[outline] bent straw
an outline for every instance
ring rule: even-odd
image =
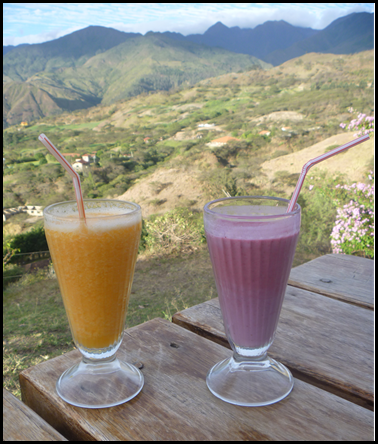
[[[85,217],[85,213],[81,188],[79,175],[72,167],[62,155],[59,151],[52,143],[44,134],[40,134],[38,138],[42,143],[48,150],[59,162],[71,176],[73,180],[78,210],[80,219],[86,220]]]
[[[365,141],[370,138],[368,134],[367,134],[346,144],[336,148],[307,162],[303,167],[291,199],[288,206],[287,213],[293,211],[295,205],[302,187],[305,177],[309,169],[314,165],[352,147]]]

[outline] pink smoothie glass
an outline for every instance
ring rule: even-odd
[[[267,356],[267,352],[274,339],[300,230],[300,206],[296,204],[293,211],[287,213],[289,200],[273,197],[249,196],[218,199],[206,204],[204,208],[204,219],[205,231],[227,338],[233,351],[233,356],[218,363],[209,371],[206,381],[209,389],[214,395],[227,402],[242,406],[264,406],[280,401],[291,392],[294,382],[290,372],[284,365]]]

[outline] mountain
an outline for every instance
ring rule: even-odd
[[[45,43],[28,45],[19,45],[9,52],[3,57],[3,76],[15,81],[25,81],[34,74],[43,71],[53,71],[62,68],[77,66],[81,66],[91,57],[108,50],[124,42],[128,39],[142,35],[133,33],[126,33],[109,28],[98,26],[90,26],[86,28],[72,33],[63,37]]]
[[[158,33],[150,32],[144,36],[136,33],[126,33],[109,28],[92,26],[52,41],[33,45],[20,45],[7,52],[3,57],[3,126],[62,112],[87,108],[101,103],[110,104],[137,94],[160,90],[167,90],[182,85],[190,85],[203,79],[226,73],[250,69],[257,66],[265,69],[310,52],[320,53],[349,54],[374,48],[374,15],[369,13],[354,13],[336,20],[322,31],[292,26],[284,21],[269,21],[252,29],[230,28],[219,22],[209,28],[203,35],[195,34],[186,36],[173,32]],[[10,48],[3,46],[3,52]]]
[[[251,29],[241,29],[237,27],[229,28],[220,22],[212,26],[203,34],[192,34],[185,37],[177,33],[163,33],[174,39],[190,41],[211,46],[218,46],[234,52],[252,55],[276,66],[288,60],[302,55],[309,52],[341,54],[351,54],[374,48],[374,13],[354,13],[336,20],[323,30],[319,31],[309,28],[304,28],[293,26],[284,21],[268,21]]]
[[[374,47],[374,13],[354,13],[337,19],[324,29],[309,37],[301,41],[295,43],[286,49],[276,50],[265,56],[264,60],[276,66],[281,64],[290,59],[295,58],[310,52],[340,54],[351,54],[375,48]]]
[[[218,22],[207,30],[204,34],[194,34],[186,36],[185,39],[193,42],[210,46],[218,46],[234,52],[252,55],[263,60],[265,56],[273,51],[286,48],[297,42],[307,38],[317,33],[318,31],[308,28],[295,27],[282,20],[280,21],[268,21],[261,25],[259,25],[252,29],[242,29],[238,27],[229,28],[220,22]],[[172,36],[172,38],[177,38],[177,36]]]
[[[57,48],[50,42],[45,53],[46,44],[32,45],[30,53],[42,55],[37,63],[32,56],[25,56],[25,64],[14,62],[25,53],[23,48],[13,50],[4,57],[3,126],[21,122],[64,111],[87,108],[99,103],[108,104],[142,93],[159,90],[168,90],[181,84],[190,85],[203,79],[234,71],[249,69],[254,66],[267,69],[270,65],[249,55],[236,54],[221,48],[214,48],[187,41],[174,40],[162,34],[150,32],[143,36],[137,35],[132,37],[128,34],[125,41],[104,51],[105,44],[111,46],[111,41],[100,43],[100,38],[92,48],[87,39],[88,27],[83,32],[83,46],[77,50],[78,44],[61,52],[62,44],[61,39],[56,40]],[[80,31],[76,31],[74,39],[80,41]],[[65,37],[72,39],[72,35]]]

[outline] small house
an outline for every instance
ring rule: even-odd
[[[97,159],[96,154],[85,154],[82,156],[82,160],[86,161],[84,162],[92,163],[96,163]]]

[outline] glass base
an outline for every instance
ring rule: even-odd
[[[64,372],[58,380],[56,386],[57,393],[62,399],[68,403],[78,407],[91,408],[103,408],[115,406],[126,402],[135,397],[142,389],[144,382],[143,374],[134,366],[119,360],[116,357],[110,360],[92,361],[83,360]]]
[[[272,404],[281,400],[287,396],[291,391],[294,384],[294,380],[290,372],[285,366],[266,355],[260,358],[246,358],[233,354],[235,355],[222,361],[215,365],[207,374],[206,382],[209,389],[214,395],[226,402],[241,406],[263,406]]]

